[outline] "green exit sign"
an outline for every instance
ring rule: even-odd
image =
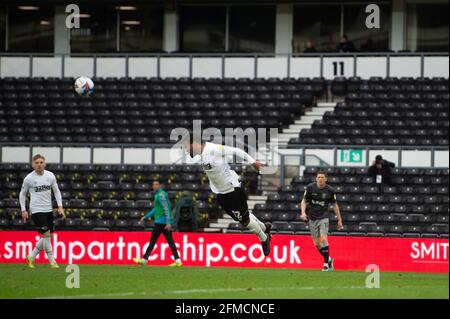
[[[341,162],[352,163],[362,163],[363,161],[363,150],[341,150],[340,159]]]

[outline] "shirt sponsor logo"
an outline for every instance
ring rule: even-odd
[[[325,205],[325,201],[320,201],[312,199],[312,204],[322,206],[324,207]]]
[[[51,189],[51,186],[49,185],[40,185],[42,186],[37,186],[35,189],[36,194],[38,192],[42,192],[47,191]]]

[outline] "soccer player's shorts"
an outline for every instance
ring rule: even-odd
[[[54,225],[53,212],[39,212],[31,214],[31,218],[37,228],[38,232],[41,234],[43,234],[49,231],[52,233],[54,232]]]
[[[313,238],[320,238],[321,235],[328,235],[329,225],[329,218],[322,218],[324,219],[313,220],[309,220],[309,225],[311,234]]]
[[[218,194],[217,197],[218,201],[221,206],[226,212],[229,215],[233,218],[233,220],[237,221],[245,225],[247,225],[249,221],[249,214],[247,202],[247,196],[244,190],[240,187],[236,187],[234,191],[230,193],[224,194]]]

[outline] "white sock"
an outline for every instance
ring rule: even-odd
[[[50,237],[45,237],[44,240],[44,248],[47,255],[48,259],[50,262],[51,263],[55,263],[55,259],[54,259],[52,250],[51,239]]]
[[[174,261],[177,263],[181,263],[181,260],[179,258]]]
[[[262,242],[263,242],[267,240],[267,236],[261,228],[258,222],[255,220],[251,218],[250,217],[250,221],[247,227],[251,232],[257,235]]]
[[[33,259],[34,260],[37,256],[42,251],[44,247],[43,248],[44,242],[44,238],[40,238],[40,239],[37,243],[35,249],[31,252],[31,256]]]
[[[264,233],[266,231],[266,227],[264,223],[261,222],[256,216],[251,213],[249,214],[250,218],[251,219],[256,220]]]

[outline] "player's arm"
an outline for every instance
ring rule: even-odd
[[[57,203],[58,209],[58,213],[61,218],[65,218],[65,214],[62,201],[62,197],[61,193],[57,184],[56,177],[54,177],[53,180],[52,185],[52,189]]]
[[[306,209],[306,205],[307,207],[305,199],[303,198],[300,205],[301,209],[301,216],[300,216],[303,221],[306,221],[307,220]]]
[[[259,170],[263,165],[262,163],[254,159],[254,158],[244,151],[238,148],[235,148],[227,146],[220,146],[222,147],[225,154],[225,156],[234,156],[234,155],[238,157],[246,162],[250,163],[255,169]]]
[[[343,224],[341,215],[340,210],[340,208],[337,201],[336,195],[334,192],[332,196],[333,205],[333,209],[335,214],[337,218],[338,225],[338,229],[341,230],[343,229]]]
[[[308,204],[310,200],[310,191],[306,187],[303,198],[300,205],[301,211],[301,216],[300,216],[303,221],[306,221],[307,219],[306,210],[307,206],[307,202]]]
[[[155,208],[151,209],[153,210],[147,212],[141,219],[140,221],[143,222],[145,220],[150,218],[154,216],[155,212]]]
[[[22,186],[19,197],[20,207],[21,205],[22,218],[25,222],[27,220],[29,216],[27,211],[26,208],[26,196],[29,190],[29,186],[26,179],[25,179]]]
[[[172,229],[172,218],[170,208],[170,206],[166,197],[163,193],[159,197],[160,202],[164,210],[165,215],[166,219],[166,224],[165,229],[169,231]]]

